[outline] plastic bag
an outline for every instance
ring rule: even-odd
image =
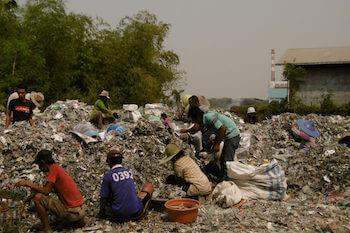
[[[213,199],[215,203],[224,208],[226,208],[230,207],[235,204],[239,203],[243,197],[243,196],[240,189],[239,188],[234,182],[230,181],[223,181],[217,185],[213,191]]]
[[[275,159],[267,165],[263,165],[259,167],[248,165],[238,162],[226,162],[228,176],[233,179],[234,183],[239,187],[245,199],[258,199],[279,200],[283,200],[286,196],[287,185],[286,180],[285,174],[282,168]]]
[[[142,118],[142,116],[140,112],[136,110],[137,111],[133,111],[128,114],[130,114],[129,116],[131,120],[135,123],[141,118]]]
[[[129,111],[136,111],[138,109],[138,105],[134,104],[123,104],[123,109]]]
[[[110,124],[106,130],[107,134],[108,133],[112,131],[115,131],[118,135],[122,135],[124,134],[126,130],[124,128],[117,124],[111,124],[111,126]]]

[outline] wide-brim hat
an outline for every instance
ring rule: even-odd
[[[183,109],[184,108],[189,105],[189,98],[193,95],[183,94],[185,95],[181,95],[180,101],[182,105]]]
[[[35,105],[38,107],[41,107],[43,105],[44,99],[44,95],[40,92],[34,92],[34,91],[30,93],[30,96],[31,100],[34,104]]]
[[[316,138],[320,136],[320,132],[316,129],[315,124],[311,121],[306,120],[302,119],[298,119],[297,122],[297,126],[298,124],[299,129],[308,135],[312,137]]]
[[[173,158],[181,151],[179,147],[174,144],[168,144],[165,150],[165,157],[159,161],[159,164],[163,164],[168,162]]]
[[[103,90],[99,95],[99,96],[103,96],[109,99],[110,99],[109,94],[109,92],[105,90]]]

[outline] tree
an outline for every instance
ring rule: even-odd
[[[182,73],[177,70],[179,59],[175,52],[164,49],[164,43],[170,29],[170,25],[157,20],[156,16],[145,11],[140,12],[132,17],[125,17],[116,28],[112,28],[101,20],[94,20],[88,16],[66,12],[64,2],[60,0],[29,0],[23,8],[18,7],[6,8],[5,1],[0,0],[0,22],[2,26],[0,30],[0,87],[3,103],[5,103],[9,88],[14,88],[21,80],[32,90],[42,91],[48,104],[59,99],[75,98],[92,104],[101,90],[106,89],[110,91],[114,106],[127,102],[141,104],[160,101],[165,96],[165,92],[172,88],[174,83],[181,79]]]
[[[306,71],[303,67],[287,63],[284,67],[283,75],[284,79],[289,81],[289,105],[291,109],[295,111],[295,107],[296,109],[301,103],[301,101],[296,94],[299,89],[302,82],[301,78],[305,76],[306,75]]]

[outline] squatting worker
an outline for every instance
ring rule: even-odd
[[[255,124],[257,121],[257,115],[256,111],[254,107],[248,107],[247,111],[246,120],[247,122],[251,124]]]
[[[161,120],[164,126],[168,131],[170,133],[172,133],[174,130],[174,125],[171,119],[166,113],[162,113],[161,116]]]
[[[36,156],[34,163],[37,164],[42,172],[47,172],[47,181],[44,187],[41,187],[27,180],[20,181],[15,185],[18,186],[29,187],[33,192],[33,196],[30,197],[34,202],[37,213],[42,223],[44,232],[52,232],[49,222],[48,212],[69,222],[76,226],[83,226],[84,224],[85,208],[84,199],[77,185],[73,179],[61,166],[56,163],[52,157],[52,152],[47,150],[40,150]],[[48,195],[53,191],[58,195],[58,199]]]
[[[211,193],[211,186],[209,181],[207,177],[201,170],[194,160],[189,156],[185,154],[183,150],[181,150],[174,144],[168,144],[165,151],[165,157],[158,163],[163,164],[171,161],[174,166],[175,175],[171,175],[166,178],[166,183],[176,185],[182,188],[182,190],[186,192],[187,196],[192,197],[205,196]]]
[[[8,108],[6,114],[6,119],[5,128],[9,128],[11,124],[11,122],[13,123],[23,121],[28,121],[32,127],[34,124],[32,117],[35,106],[33,102],[32,101],[25,98],[26,94],[26,88],[23,86],[19,86],[17,90],[18,98],[14,99],[12,99],[9,103]]]
[[[106,218],[114,222],[118,222],[120,223],[140,219],[146,211],[154,190],[152,183],[145,183],[140,193],[137,194],[135,185],[131,171],[121,165],[123,157],[123,152],[118,149],[112,149],[107,155],[107,163],[111,169],[104,175],[100,192],[100,210],[98,214],[100,218]]]
[[[238,128],[234,122],[228,117],[222,114],[214,112],[208,112],[204,113],[199,107],[194,107],[189,110],[189,116],[192,120],[198,126],[197,130],[207,129],[217,131],[217,136],[216,136],[213,148],[214,152],[220,152],[220,144],[223,140],[224,144],[220,158],[220,175],[219,180],[228,180],[226,162],[235,160],[235,152],[239,145],[240,137],[240,132]]]
[[[290,127],[290,131],[294,139],[298,142],[300,142],[300,148],[315,147],[316,145],[316,138],[320,137],[320,133],[319,131],[316,127],[314,123],[314,122],[302,119],[297,119],[297,124],[293,124],[288,127]]]
[[[104,90],[99,94],[98,100],[95,102],[93,111],[92,112],[90,118],[90,122],[96,126],[97,128],[101,129],[104,123],[111,123],[114,121],[114,117],[112,112],[109,107],[110,98],[109,93],[108,91]]]

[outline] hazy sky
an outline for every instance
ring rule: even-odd
[[[131,16],[142,10],[146,10],[157,15],[158,19],[171,24],[171,29],[167,42],[167,48],[175,51],[180,57],[181,64],[180,68],[186,72],[186,93],[201,94],[211,97],[248,97],[267,98],[268,82],[270,78],[270,49],[275,47],[277,59],[289,48],[320,47],[329,47],[350,46],[350,0],[217,0],[123,0],[68,0],[67,5],[68,10],[102,18],[114,27],[124,16]]]

